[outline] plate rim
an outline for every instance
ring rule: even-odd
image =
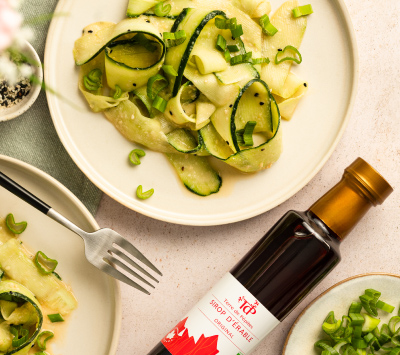
[[[95,230],[101,229],[100,228],[96,220],[79,199],[67,188],[57,180],[43,171],[23,161],[4,155],[0,154],[0,163],[5,162],[10,164],[41,178],[51,185],[52,185],[66,195],[91,226]],[[122,307],[120,284],[114,279],[110,278],[110,282],[114,289],[115,305],[115,322],[112,339],[109,349],[109,355],[115,355],[118,347],[121,331]]]
[[[56,100],[50,92],[46,91],[46,96],[51,117],[59,138],[71,158],[88,179],[104,193],[120,204],[134,211],[157,220],[181,225],[196,226],[216,226],[239,222],[258,216],[278,206],[292,197],[309,183],[322,168],[333,153],[336,148],[346,129],[350,120],[357,94],[359,77],[359,56],[355,31],[352,22],[348,9],[343,0],[335,0],[341,11],[342,18],[346,25],[345,29],[351,50],[350,54],[351,58],[351,67],[352,75],[350,96],[345,111],[340,128],[334,140],[326,153],[305,178],[272,203],[267,204],[262,208],[245,212],[238,213],[233,216],[227,216],[223,215],[217,220],[205,218],[199,220],[194,217],[181,214],[164,214],[158,208],[153,210],[147,208],[145,204],[141,205],[131,203],[112,190],[120,190],[114,185],[111,190],[106,183],[91,174],[93,169],[90,165],[80,161],[73,151],[74,142],[70,139],[68,131],[64,132],[62,128],[62,120],[56,119]],[[50,44],[56,30],[56,25],[57,18],[53,18],[50,25],[46,41],[44,59],[44,75],[46,83],[50,81],[49,65],[50,61]],[[61,9],[67,5],[68,0],[60,0],[54,12],[60,12]]]
[[[297,317],[294,322],[289,331],[284,344],[282,351],[282,355],[285,355],[287,346],[293,331],[295,327],[304,315],[317,301],[328,293],[335,288],[345,283],[355,279],[360,278],[371,276],[386,276],[395,277],[400,279],[400,275],[391,273],[379,272],[371,272],[369,273],[360,274],[353,276],[349,277],[333,285],[316,297],[307,305]]]

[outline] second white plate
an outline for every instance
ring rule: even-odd
[[[206,198],[197,196],[185,189],[170,164],[162,154],[148,151],[140,166],[133,167],[128,161],[128,154],[136,146],[124,139],[101,114],[92,113],[78,90],[78,69],[74,63],[72,52],[75,40],[81,36],[82,29],[88,24],[99,21],[121,21],[125,16],[127,0],[110,1],[106,0],[60,0],[56,12],[69,14],[53,18],[47,39],[45,57],[45,79],[48,86],[56,89],[61,95],[79,106],[80,110],[58,96],[47,93],[50,110],[56,129],[63,144],[75,162],[94,184],[120,203],[147,216],[170,222],[191,225],[217,225],[240,221],[263,213],[288,199],[305,185],[320,169],[332,153],[346,126],[354,99],[358,74],[355,38],[348,13],[342,0],[325,0],[311,1],[315,13],[309,18],[307,31],[301,49],[303,63],[293,69],[297,74],[309,83],[309,90],[291,122],[283,122],[283,141],[284,151],[278,162],[270,169],[256,174],[246,175],[234,171],[230,168],[221,168],[221,164],[217,164],[217,169],[222,171],[223,184],[220,192]],[[155,193],[149,200],[144,201],[136,199],[135,192],[138,185],[143,185],[144,191],[154,187]],[[273,12],[282,4],[282,0],[272,0]]]

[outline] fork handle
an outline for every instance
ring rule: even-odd
[[[51,207],[31,193],[10,178],[1,172],[0,173],[0,185],[32,206],[37,209],[41,212],[47,215]]]

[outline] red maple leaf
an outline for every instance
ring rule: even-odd
[[[197,342],[195,342],[193,336],[189,337],[189,333],[187,328],[185,326],[187,319],[188,318],[184,318],[162,341],[163,345],[165,346],[172,355],[215,355],[219,353],[219,351],[217,348],[218,338],[218,334],[210,337],[205,337],[203,333]]]

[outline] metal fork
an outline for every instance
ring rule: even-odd
[[[133,277],[154,288],[153,285],[132,269],[132,267],[158,284],[158,280],[134,261],[135,258],[161,276],[162,274],[143,254],[128,241],[119,234],[111,229],[107,228],[96,231],[91,233],[85,232],[55,210],[4,174],[0,172],[0,185],[46,215],[78,235],[84,240],[86,257],[89,262],[100,270],[117,279],[145,293],[150,295],[149,291],[142,287],[130,278],[119,271],[115,266],[119,267]]]

